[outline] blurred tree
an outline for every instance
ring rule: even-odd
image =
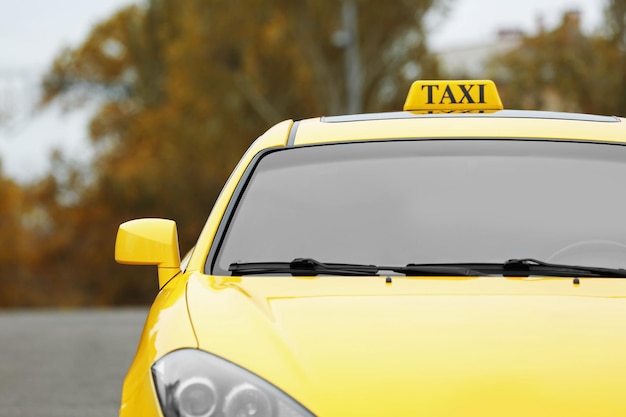
[[[605,17],[606,23],[605,27],[608,35],[610,36],[613,41],[617,43],[620,48],[626,49],[626,0],[608,0],[605,10]]]
[[[33,188],[33,201],[46,207],[47,219],[37,238],[43,247],[33,264],[48,274],[70,303],[135,303],[148,301],[155,292],[156,278],[155,270],[139,275],[137,269],[115,265],[111,257],[117,224],[132,218],[148,216],[165,217],[177,220],[182,250],[193,244],[227,175],[248,145],[269,126],[283,119],[347,112],[344,49],[352,41],[342,26],[341,4],[332,0],[150,0],[143,6],[129,6],[96,27],[81,46],[64,51],[56,58],[44,80],[44,104],[61,99],[70,109],[94,98],[102,101],[101,109],[91,122],[90,132],[99,155],[86,182],[78,171],[66,166],[62,181],[54,175]],[[362,71],[363,111],[381,111],[400,108],[410,81],[415,78],[437,77],[437,65],[425,46],[424,19],[426,12],[448,0],[393,0],[382,5],[374,0],[352,0],[358,9],[357,33]]]
[[[606,34],[610,40],[612,49],[618,54],[618,59],[617,66],[613,68],[615,76],[619,78],[619,90],[615,90],[613,94],[617,95],[618,104],[617,105],[619,110],[615,114],[626,115],[626,0],[609,0],[605,9],[606,30]]]
[[[503,100],[508,108],[517,108],[576,111],[587,113],[625,115],[624,97],[626,86],[624,81],[623,49],[617,48],[615,41],[605,36],[586,36],[581,32],[579,23],[580,15],[576,12],[565,13],[561,25],[553,31],[540,33],[535,36],[524,38],[519,48],[500,56],[494,57],[489,66],[493,77],[498,83]]]
[[[0,306],[14,306],[21,305],[25,301],[24,297],[29,296],[24,290],[24,261],[23,257],[25,244],[22,231],[22,221],[28,221],[27,217],[22,219],[23,201],[22,189],[16,184],[3,176],[0,163],[0,289]]]

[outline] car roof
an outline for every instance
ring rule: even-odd
[[[410,111],[323,117],[302,120],[294,122],[289,139],[288,146],[295,146],[356,141],[441,138],[458,139],[477,139],[481,138],[494,139],[546,139],[626,143],[626,125],[623,119],[618,117],[571,113],[540,111],[502,110],[482,113],[427,113]]]

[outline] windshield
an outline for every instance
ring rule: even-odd
[[[312,258],[325,262],[345,262],[363,264],[404,265],[411,263],[502,262],[514,258],[534,258],[549,262],[626,268],[626,192],[626,147],[620,145],[539,140],[457,140],[420,140],[338,144],[285,149],[267,154],[258,163],[234,212],[216,258],[214,273],[228,275],[229,264],[248,262],[289,262],[296,258]]]

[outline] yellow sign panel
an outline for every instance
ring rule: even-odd
[[[428,112],[453,111],[487,111],[502,110],[503,106],[494,82],[490,80],[431,80],[429,81],[417,81],[412,84],[404,106],[404,111],[424,111]]]

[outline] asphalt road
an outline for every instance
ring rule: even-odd
[[[141,330],[147,313],[147,309],[123,309],[119,310],[37,311],[0,311],[0,417],[117,417],[123,378],[134,355]]]

